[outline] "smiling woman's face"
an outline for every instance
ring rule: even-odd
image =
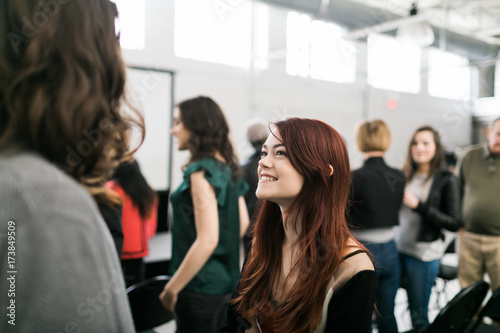
[[[288,153],[282,141],[279,131],[276,128],[268,137],[262,148],[262,153],[258,168],[259,181],[256,194],[259,199],[264,199],[275,203],[284,208],[288,207],[295,199],[301,191],[304,181],[303,176],[299,174],[297,170],[293,167],[289,158]]]
[[[412,159],[417,165],[421,165],[430,164],[436,153],[436,145],[434,141],[434,137],[432,132],[428,131],[421,131],[416,133],[415,137],[412,143],[411,150]]]

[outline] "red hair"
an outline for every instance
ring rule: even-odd
[[[286,214],[297,214],[302,222],[298,243],[300,254],[297,264],[293,267],[292,272],[298,271],[298,277],[285,301],[277,307],[271,314],[274,332],[312,332],[318,324],[322,313],[323,304],[329,282],[346,253],[351,234],[346,223],[346,211],[350,182],[350,173],[348,153],[342,137],[329,125],[319,120],[299,118],[289,118],[275,123],[281,137],[292,165],[304,178],[303,186],[299,194],[290,207]],[[282,262],[282,245],[284,236],[283,219],[278,205],[264,200],[255,226],[253,243],[240,279],[237,298],[233,300],[239,313],[247,319],[253,319],[254,315],[260,314],[267,305],[272,296],[272,290],[280,277]],[[334,170],[331,175],[330,164]]]

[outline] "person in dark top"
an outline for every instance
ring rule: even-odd
[[[252,244],[230,306],[226,320],[220,332],[242,332],[249,328],[251,332],[299,333],[304,332],[368,332],[375,300],[376,276],[371,258],[365,247],[353,238],[346,223],[345,214],[350,182],[349,160],[347,150],[341,137],[332,127],[318,120],[301,118],[289,118],[273,124],[271,133],[263,146],[258,171],[260,177],[256,194],[263,202],[256,222]]]
[[[120,204],[110,204],[102,202],[95,198],[100,212],[112,236],[117,253],[118,257],[120,257],[122,253],[124,238],[122,227],[121,214],[122,208]]]
[[[172,242],[172,257],[169,267],[172,277],[165,286],[159,298],[165,308],[170,311],[175,311],[176,327],[178,333],[212,333],[218,331],[224,318],[229,300],[238,280],[240,269],[240,239],[245,233],[249,223],[248,213],[243,196],[248,187],[239,175],[240,168],[229,137],[229,127],[220,106],[211,98],[202,96],[180,102],[174,113],[174,120],[171,132],[177,139],[178,150],[190,150],[190,159],[184,168],[183,181],[171,196],[173,211]]]
[[[402,203],[405,183],[404,172],[390,167],[384,162],[384,156],[391,143],[391,135],[387,124],[381,120],[365,121],[358,125],[356,132],[357,147],[364,155],[364,162],[362,167],[352,172],[352,205],[350,209],[348,219],[355,237],[367,247],[373,256],[378,280],[376,322],[379,333],[397,333],[398,329],[394,311],[396,293],[399,287],[400,273],[399,258],[398,258],[393,227],[399,223],[399,209]]]
[[[255,194],[256,188],[257,190],[258,178],[257,169],[260,158],[262,146],[267,138],[269,133],[267,125],[263,120],[256,119],[252,119],[247,122],[247,136],[248,142],[252,145],[254,152],[242,166],[243,175],[242,176],[245,181],[249,186],[249,189],[244,196],[250,219],[250,225],[245,234],[243,240],[244,242],[245,254],[247,254],[250,246],[252,236],[252,232],[255,219],[254,215],[257,207],[258,199]]]

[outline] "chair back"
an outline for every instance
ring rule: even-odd
[[[157,276],[130,286],[126,291],[128,296],[134,322],[136,331],[148,330],[161,325],[173,319],[173,314],[164,308],[158,298],[165,285],[170,280],[170,276]]]
[[[482,320],[483,317],[488,317],[492,319],[497,322],[500,322],[500,288],[499,286],[493,293],[480,313],[479,316]]]
[[[463,289],[439,312],[435,319],[426,331],[426,333],[459,333],[463,332],[472,319],[482,303],[485,297],[489,287],[489,284],[483,281],[478,281]]]
[[[488,317],[492,319],[497,322],[500,322],[500,286],[492,294],[485,305],[478,314],[478,319],[473,322],[467,330],[467,332],[476,332],[477,328],[482,324],[484,317]]]

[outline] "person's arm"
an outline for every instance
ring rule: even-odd
[[[178,294],[193,278],[201,269],[205,264],[217,246],[219,241],[219,227],[217,201],[214,189],[204,177],[204,170],[191,173],[190,179],[191,185],[191,193],[193,202],[195,226],[197,236],[176,272],[169,281],[160,295],[160,299],[164,307],[168,310],[173,312],[176,304]]]
[[[454,175],[449,175],[445,180],[439,194],[441,198],[441,203],[440,207],[435,207],[424,204],[420,202],[419,203],[415,210],[421,214],[425,223],[431,224],[437,227],[446,229],[450,231],[458,231],[462,226],[460,207],[460,198],[458,181]]]
[[[375,271],[371,270],[363,270],[355,275],[339,290],[332,296],[328,306],[328,316],[324,333],[336,332],[351,333],[369,332],[375,301],[377,280]]]
[[[245,234],[247,230],[250,223],[250,221],[248,211],[245,200],[244,196],[240,196],[239,199],[239,207],[240,227],[240,238],[242,238]]]

